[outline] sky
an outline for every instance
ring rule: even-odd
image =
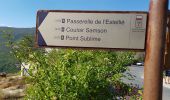
[[[108,11],[148,11],[149,7],[149,0],[0,0],[0,26],[17,27],[21,27],[19,28],[26,27],[35,27],[36,23],[36,14],[38,10],[85,10]]]

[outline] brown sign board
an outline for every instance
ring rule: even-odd
[[[41,10],[37,12],[36,34],[36,43],[38,47],[54,47],[75,48],[87,48],[108,49],[113,49],[134,50],[145,50],[146,33],[147,19],[147,12],[129,12],[107,11],[71,11],[51,10]]]

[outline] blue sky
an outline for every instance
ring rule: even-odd
[[[0,26],[22,27],[35,27],[36,21],[36,14],[37,10],[103,10],[108,11],[106,10],[117,11],[148,11],[149,7],[149,0],[0,0]]]

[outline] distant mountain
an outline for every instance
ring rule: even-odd
[[[7,33],[11,32],[13,34],[14,38],[15,41],[16,39],[16,41],[20,39],[24,36],[29,35],[34,35],[35,31],[35,28],[20,28],[6,27],[0,27],[0,43],[4,41],[5,41],[2,35],[2,32]],[[1,45],[0,49],[0,51],[2,47]]]
[[[0,33],[1,35],[1,31],[9,31],[15,34],[14,35],[14,36],[16,40],[19,39],[25,35],[29,35],[27,34],[33,35],[35,32],[35,28],[20,28],[6,27],[0,27]],[[1,37],[0,36],[0,38],[1,38]]]
[[[10,54],[10,49],[6,47],[3,45],[2,44],[5,40],[2,35],[2,32],[6,33],[10,32],[12,33],[14,37],[14,41],[18,41],[19,40],[25,36],[28,35],[32,35],[32,37],[35,33],[35,28],[21,28],[5,27],[0,27],[0,72],[16,72],[17,70],[17,68],[15,66],[16,61],[15,60]]]

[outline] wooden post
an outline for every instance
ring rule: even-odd
[[[165,42],[166,24],[167,20],[168,2],[168,0],[150,0],[149,20],[148,27],[147,36],[146,51],[146,55],[144,69],[144,100],[162,100],[162,88],[163,74],[162,76],[163,70],[163,64]]]

